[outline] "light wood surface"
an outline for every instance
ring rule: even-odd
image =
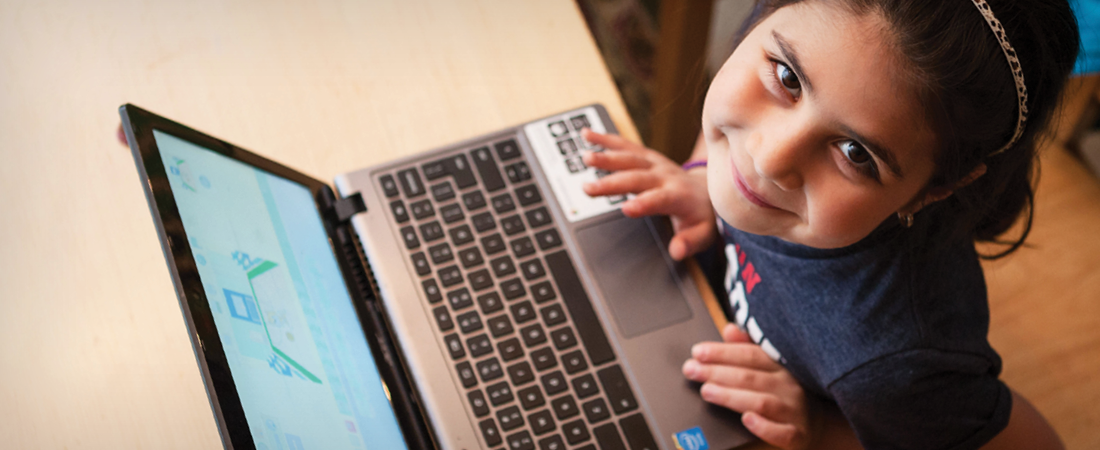
[[[219,447],[217,432],[132,157],[115,139],[119,104],[131,102],[260,153],[325,181],[338,173],[459,140],[591,102],[602,102],[624,136],[638,138],[573,1],[418,0],[293,2],[289,1],[71,1],[0,2],[0,295],[0,449],[187,449]]]

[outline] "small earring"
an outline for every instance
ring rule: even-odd
[[[899,222],[906,228],[911,228],[913,224],[914,219],[913,214],[909,213],[903,215],[901,212],[898,212],[897,215]]]

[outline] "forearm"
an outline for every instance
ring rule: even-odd
[[[1042,450],[1062,450],[1064,446],[1057,434],[1043,416],[1023,397],[1013,390],[1012,394],[1013,402],[1009,423],[1006,428],[992,440],[981,449],[985,450],[1033,449]]]

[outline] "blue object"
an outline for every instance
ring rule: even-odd
[[[700,427],[695,427],[675,434],[678,448],[682,450],[705,450],[709,449],[709,445],[706,440],[702,430]]]
[[[1077,76],[1089,73],[1100,72],[1100,0],[1071,0],[1071,5],[1077,18],[1081,40],[1081,48],[1074,71]]]

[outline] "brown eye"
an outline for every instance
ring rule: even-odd
[[[801,84],[795,73],[786,65],[782,63],[776,63],[776,76],[783,87],[789,91],[793,96],[798,97],[801,89]]]
[[[846,141],[840,146],[846,157],[853,163],[857,165],[862,165],[872,160],[871,154],[861,145],[853,141]]]

